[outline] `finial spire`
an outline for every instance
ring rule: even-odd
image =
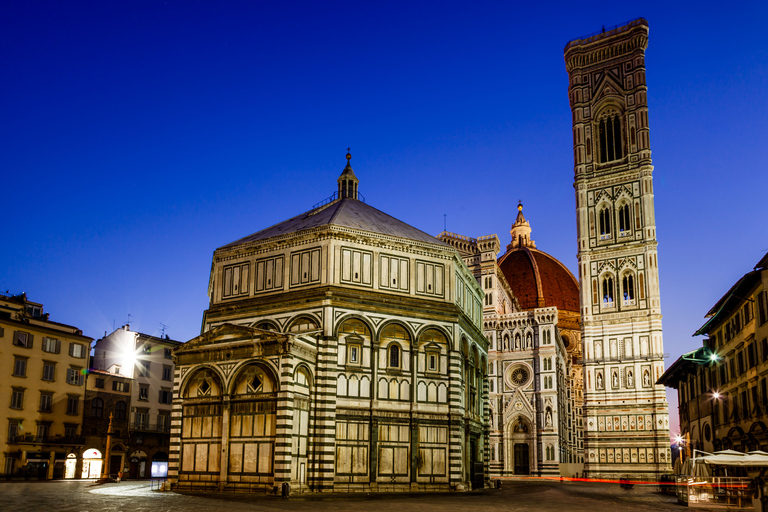
[[[347,162],[345,167],[338,179],[338,199],[347,198],[358,199],[358,189],[359,181],[350,165],[351,155],[351,148],[348,147],[348,151],[346,155]]]
[[[519,200],[517,207],[518,213],[515,221],[510,231],[511,239],[511,243],[507,246],[507,250],[525,247],[533,248],[537,247],[535,243],[530,237],[531,233],[531,228],[529,223],[525,218],[523,214],[523,205],[522,200]]]

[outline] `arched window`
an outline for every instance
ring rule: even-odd
[[[315,330],[319,328],[317,324],[312,318],[306,317],[301,317],[295,320],[294,320],[289,329],[289,332],[303,332]]]
[[[400,368],[400,347],[396,344],[392,344],[389,349],[389,357],[388,359],[390,368]]]
[[[115,420],[126,420],[127,405],[124,401],[118,401],[115,405]]]
[[[91,417],[98,418],[103,418],[104,401],[100,398],[96,397],[91,400],[91,404],[90,413]]]
[[[388,347],[387,352],[387,357],[386,361],[389,368],[400,368],[402,364],[401,349],[401,345],[406,346],[410,346],[410,336],[404,327],[398,324],[389,324],[381,330],[380,340],[381,346]]]
[[[600,210],[599,216],[599,220],[600,238],[601,240],[610,238],[611,228],[611,217],[609,208],[606,207]]]
[[[603,305],[609,307],[613,306],[614,296],[614,288],[613,280],[611,276],[606,276],[603,280],[602,286],[603,298]]]
[[[625,204],[619,207],[619,229],[620,233],[624,234],[629,232],[631,228],[630,221],[630,208],[628,204]]]
[[[622,158],[621,128],[621,121],[619,117],[615,112],[602,118],[599,122],[600,156],[600,161],[604,163],[620,159]]]
[[[634,277],[630,274],[626,274],[623,279],[622,284],[623,292],[623,296],[625,303],[633,302],[635,297],[634,284]]]

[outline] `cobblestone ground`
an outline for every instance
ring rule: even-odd
[[[420,494],[343,494],[298,496],[285,499],[276,496],[218,493],[177,493],[152,491],[147,481],[130,481],[119,483],[99,484],[77,481],[55,481],[51,482],[0,482],[0,512],[86,512],[117,511],[145,512],[274,511],[356,511],[395,512],[508,511],[550,511],[559,509],[568,512],[675,511],[684,512],[684,508],[677,504],[674,497],[657,494],[654,487],[636,487],[627,491],[615,484],[537,481],[506,481],[503,488],[470,493]]]

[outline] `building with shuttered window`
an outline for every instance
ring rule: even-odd
[[[75,327],[51,321],[42,304],[29,301],[24,293],[17,296],[0,296],[0,423],[0,457],[2,461],[0,471],[4,476],[49,479],[64,477],[66,461],[70,458],[79,459],[82,448],[81,426],[84,391],[84,375],[88,365],[91,338],[82,335],[82,331]]]
[[[751,271],[741,277],[707,313],[708,321],[693,334],[707,336],[700,347],[682,356],[661,376],[659,383],[678,390],[680,434],[691,442],[691,447],[709,452],[726,449],[734,449],[739,451],[768,450],[768,254],[766,254]]]

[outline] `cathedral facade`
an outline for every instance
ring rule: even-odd
[[[572,114],[580,297],[585,378],[585,444],[584,448],[585,468],[588,476],[654,475],[668,471],[670,466],[668,406],[663,385],[656,383],[664,370],[656,232],[645,69],[645,51],[648,40],[647,20],[637,19],[623,26],[567,43],[564,55],[569,78],[569,92]]]
[[[511,241],[504,253],[499,257],[501,246],[497,234],[475,238],[444,232],[438,238],[456,247],[484,290],[483,329],[489,345],[489,362],[490,454],[489,470],[492,477],[519,475],[575,476],[583,471],[581,346],[578,307],[578,282],[564,265],[550,255],[536,249],[529,222],[525,218],[520,203],[517,216],[510,232]]]
[[[488,343],[482,331],[483,292],[455,248],[364,203],[349,161],[338,181],[338,191],[332,198],[297,216],[215,250],[209,284],[210,306],[203,316],[202,334],[175,350],[176,368],[169,477],[174,489],[275,490],[287,483],[292,490],[331,491],[459,490],[484,487],[488,474]]]

